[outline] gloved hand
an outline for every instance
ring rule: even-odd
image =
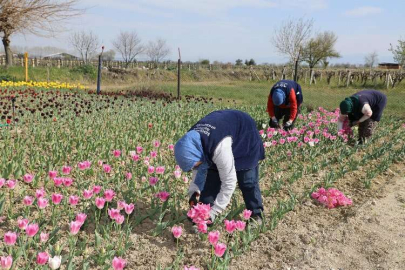
[[[358,125],[359,122],[357,121],[350,121],[349,126],[352,127]]]
[[[272,128],[280,128],[279,124],[277,120],[278,119],[275,119],[271,118],[269,122],[269,126]]]
[[[208,226],[209,226],[214,223],[216,217],[219,213],[213,209],[211,209],[209,215],[210,215],[210,219],[212,223],[208,224]]]
[[[289,130],[293,129],[293,125],[291,120],[290,120],[286,122],[283,128],[285,131],[289,131]]]
[[[189,204],[190,208],[191,208],[196,205],[197,205],[198,201],[198,199],[200,195],[198,192],[194,192],[191,196],[189,200]]]

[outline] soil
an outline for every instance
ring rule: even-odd
[[[378,189],[371,191],[359,201],[350,207],[330,210],[321,207],[309,199],[293,211],[287,214],[274,231],[270,231],[264,234],[251,246],[251,250],[240,257],[233,260],[229,269],[351,269],[405,269],[405,177],[405,166],[400,166],[394,173],[391,169],[383,178],[376,180]]]

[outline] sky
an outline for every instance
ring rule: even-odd
[[[405,0],[252,0],[80,0],[79,7],[87,9],[84,14],[63,24],[63,28],[55,37],[45,38],[27,34],[17,34],[11,37],[13,46],[53,46],[70,50],[69,36],[76,31],[92,31],[98,35],[106,50],[113,49],[112,42],[121,31],[136,31],[144,43],[159,38],[165,39],[171,50],[167,60],[177,60],[178,56],[177,48],[181,49],[182,61],[197,61],[201,59],[209,59],[210,61],[233,62],[237,59],[253,59],[258,63],[286,63],[288,58],[278,53],[272,42],[275,29],[288,20],[294,20],[299,18],[314,19],[314,33],[325,31],[332,31],[339,37],[335,47],[342,57],[331,61],[331,63],[345,63],[362,64],[366,55],[376,51],[380,62],[393,62],[392,54],[388,50],[391,44],[396,44],[398,39],[405,38],[405,22],[402,17],[405,6]]]

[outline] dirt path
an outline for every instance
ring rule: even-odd
[[[329,210],[314,204],[310,199],[285,217],[275,230],[262,235],[260,239],[252,244],[251,251],[233,261],[230,269],[282,269],[393,269],[405,269],[405,177],[405,165],[392,172],[385,175],[385,179],[380,180],[379,189],[370,192],[370,196],[360,203],[349,208],[345,208]]]

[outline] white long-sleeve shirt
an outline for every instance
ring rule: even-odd
[[[357,121],[359,122],[363,122],[371,117],[373,113],[369,104],[367,102],[363,107],[361,111],[363,114],[363,116]],[[337,124],[338,126],[338,131],[342,129],[343,127],[343,123],[346,116],[341,114],[339,117]]]
[[[236,187],[237,182],[237,178],[235,166],[235,162],[232,150],[232,137],[225,137],[217,146],[214,152],[212,160],[216,165],[218,170],[221,182],[221,186],[220,191],[217,196],[212,209],[220,214],[226,208],[230,201]],[[192,182],[189,188],[189,196],[195,192],[200,192],[196,184],[194,183],[197,172],[197,170],[193,170]]]

